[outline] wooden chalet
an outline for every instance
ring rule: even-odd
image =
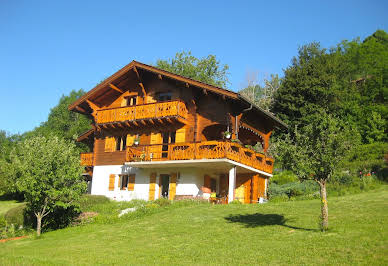
[[[145,199],[152,200],[162,197],[167,197],[171,200],[185,198],[203,198],[226,203],[236,199],[246,203],[256,203],[260,197],[265,198],[268,178],[272,176],[274,159],[246,147],[260,142],[265,152],[268,148],[270,136],[275,128],[286,128],[285,124],[273,115],[256,106],[240,94],[162,70],[136,61],[132,62],[102,82],[69,106],[69,110],[88,116],[92,122],[92,128],[77,139],[88,144],[92,153],[81,153],[81,164],[86,167],[91,185],[91,194],[104,195],[117,200]]]

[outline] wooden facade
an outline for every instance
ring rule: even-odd
[[[85,166],[122,165],[127,162],[156,162],[185,160],[226,159],[266,173],[272,174],[274,159],[250,149],[246,145],[253,145],[260,142],[266,152],[269,145],[269,138],[274,128],[285,128],[286,125],[269,113],[262,110],[237,93],[183,77],[157,68],[134,61],[107,79],[69,106],[69,110],[85,114],[91,118],[93,129],[82,135],[78,140],[91,142],[92,152],[81,154],[81,164]],[[246,187],[247,191],[254,189],[253,197],[257,199],[260,176],[251,174],[248,182],[242,177],[238,178],[237,183]],[[231,136],[228,140],[225,136],[225,132],[230,132]],[[155,185],[156,180],[151,176],[150,183]],[[152,192],[148,198],[153,199]],[[253,202],[247,199],[243,202]]]

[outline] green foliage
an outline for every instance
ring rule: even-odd
[[[238,92],[249,99],[257,105],[263,109],[267,111],[271,109],[274,103],[274,96],[281,83],[281,80],[278,75],[271,74],[269,79],[265,78],[263,85],[255,83],[257,81],[248,81],[248,86],[240,91]]]
[[[55,213],[57,217],[52,218],[60,223],[62,218],[67,221],[69,212],[73,213],[76,208],[81,194],[85,192],[86,188],[86,184],[82,179],[82,168],[80,165],[79,155],[74,144],[57,137],[47,137],[39,136],[25,139],[24,141],[18,143],[11,154],[11,167],[12,175],[18,191],[24,194],[25,201],[27,202],[27,211],[31,212],[38,218],[42,218],[50,213]]]
[[[335,170],[339,168],[340,163],[342,159],[357,143],[356,134],[348,127],[332,116],[324,112],[321,112],[314,117],[310,124],[299,130],[296,129],[292,134],[286,134],[283,139],[279,138],[275,144],[279,155],[278,158],[281,162],[283,168],[290,170],[298,176],[302,180],[310,179],[319,182],[324,182],[332,176]]]
[[[289,183],[296,182],[298,181],[298,177],[291,171],[284,171],[277,173],[276,171],[270,181],[278,185],[283,185]]]
[[[294,182],[282,184],[276,184],[275,182],[271,182],[268,189],[268,194],[270,198],[271,202],[274,198],[281,196],[282,197],[287,196],[287,199],[290,199],[294,197],[312,195],[312,198],[317,197],[319,197],[319,187],[316,182],[309,180],[308,181],[300,182]]]
[[[156,204],[162,207],[163,207],[167,206],[171,204],[171,201],[165,198],[161,198],[157,199],[153,202]]]
[[[160,68],[173,73],[209,84],[214,85],[220,87],[225,87],[229,83],[228,78],[228,65],[221,65],[219,61],[217,60],[215,55],[209,55],[206,57],[199,59],[195,57],[189,52],[181,52],[176,54],[174,58],[167,60],[157,60],[156,67]]]
[[[80,97],[86,93],[82,89],[78,91],[72,90],[68,96],[62,95],[57,105],[51,109],[47,121],[43,123],[38,127],[32,131],[24,134],[25,138],[26,137],[41,135],[47,136],[54,135],[63,138],[67,140],[74,140],[80,135],[86,131],[90,129],[90,120],[84,115],[74,112],[68,110],[68,106],[75,101]],[[77,142],[76,145],[82,149],[82,151],[86,151],[87,147],[82,144]]]
[[[26,205],[24,204],[22,204],[7,211],[4,217],[8,224],[13,224],[16,226],[22,226],[26,225],[25,220],[25,215]]]
[[[299,50],[298,55],[293,60],[291,65],[285,71],[285,75],[279,88],[276,92],[272,111],[291,126],[297,125],[302,127],[309,124],[314,114],[322,110],[334,115],[357,129],[362,138],[363,143],[372,143],[376,141],[387,141],[388,123],[388,43],[387,38],[388,34],[380,30],[362,42],[355,40],[350,42],[343,41],[334,48],[328,49],[321,48],[318,42],[302,46]]]

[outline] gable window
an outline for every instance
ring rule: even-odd
[[[135,106],[137,102],[137,96],[133,96],[129,97],[126,97],[126,106]]]
[[[126,148],[126,136],[118,136],[120,137],[116,137],[116,151],[124,151]]]
[[[172,93],[170,92],[160,92],[162,93],[158,93],[157,96],[159,102],[168,101],[170,101],[172,98]]]

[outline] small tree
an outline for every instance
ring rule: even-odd
[[[358,142],[349,128],[345,126],[338,120],[322,111],[311,117],[311,123],[300,130],[295,129],[291,134],[287,134],[284,138],[277,141],[276,146],[282,166],[287,169],[291,170],[302,180],[314,180],[320,185],[321,207],[321,229],[324,231],[328,229],[328,207],[326,186],[327,182],[333,174],[340,166],[341,161],[348,151]]]
[[[207,83],[213,85],[221,87],[226,87],[229,82],[228,77],[228,65],[222,65],[217,59],[215,55],[209,55],[200,59],[195,57],[189,52],[181,52],[176,54],[174,58],[166,60],[159,59],[156,63],[156,67],[190,78]]]
[[[17,144],[11,155],[11,167],[13,176],[18,190],[23,193],[27,204],[27,208],[35,214],[37,221],[37,236],[41,234],[42,219],[46,216],[56,207],[60,207],[67,208],[75,206],[81,195],[86,190],[86,185],[81,176],[82,172],[79,156],[74,144],[57,137],[48,137],[39,136],[29,138]]]

